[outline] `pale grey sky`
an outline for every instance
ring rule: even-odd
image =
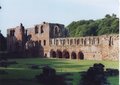
[[[48,22],[59,23],[67,25],[73,21],[75,21],[85,19],[98,19],[103,18],[106,14],[110,14],[114,13],[118,15],[119,13],[119,0],[0,0],[0,4],[2,7],[2,9],[0,11],[0,30],[2,30],[2,32],[6,37],[6,29],[9,28],[18,26],[20,22],[21,23],[22,22],[25,27],[30,27],[40,23],[44,21]]]

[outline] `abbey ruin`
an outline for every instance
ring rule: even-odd
[[[9,28],[7,31],[7,50],[12,56],[16,56],[31,57],[38,57],[45,58],[43,57],[52,58],[65,58],[69,59],[92,60],[118,60],[119,58],[119,36],[118,34],[108,35],[96,36],[78,37],[68,37],[68,32],[62,24],[52,23],[43,22],[42,24],[38,24],[30,28],[25,28],[21,23],[21,25],[14,28]]]

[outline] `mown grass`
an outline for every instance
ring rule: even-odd
[[[34,64],[39,65],[40,68],[41,68],[46,65],[48,65],[56,69],[58,75],[59,74],[71,73],[72,75],[65,76],[68,78],[72,78],[74,80],[70,81],[74,84],[72,85],[78,85],[78,84],[80,80],[80,72],[85,71],[91,66],[95,63],[101,63],[105,65],[105,68],[113,68],[118,69],[119,67],[119,63],[116,61],[100,61],[84,60],[73,60],[67,59],[69,60],[63,59],[44,59],[36,58],[32,59],[34,58],[30,58],[28,59],[12,59],[13,62],[13,60],[17,62],[19,64],[12,65],[7,68],[1,68],[0,66],[0,70],[4,70],[9,73],[7,74],[0,74],[0,79],[4,79],[4,80],[6,79],[6,81],[1,81],[0,80],[0,84],[2,82],[3,84],[4,85],[8,85],[7,80],[9,82],[9,85],[38,85],[38,83],[34,81],[35,75],[37,75],[41,73],[42,71],[42,69],[32,69],[29,68],[31,64]],[[108,80],[111,84],[112,85],[118,85],[119,77],[117,76],[113,77],[109,77]],[[19,79],[26,79],[26,81],[21,80]],[[11,82],[11,81],[15,81],[13,82],[15,83]],[[11,79],[13,80],[9,81]],[[22,83],[19,82],[23,81],[22,82]],[[19,80],[16,80],[17,79]]]
[[[115,76],[117,77],[108,77],[108,81],[112,84],[110,85],[119,85],[119,76]]]

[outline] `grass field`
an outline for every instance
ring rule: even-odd
[[[73,85],[78,85],[78,84],[80,80],[80,72],[85,71],[91,66],[95,63],[101,63],[105,65],[105,68],[112,68],[119,69],[119,62],[115,61],[99,61],[83,60],[74,60],[58,59],[42,59],[38,58],[32,59],[34,58],[31,58],[27,59],[11,59],[11,61],[15,61],[19,64],[11,65],[9,67],[5,68],[0,67],[0,70],[4,70],[8,73],[6,74],[0,74],[0,85],[40,85],[39,83],[35,82],[34,77],[35,79],[35,75],[37,75],[41,73],[42,69],[33,69],[29,68],[30,66],[30,64],[34,64],[39,65],[40,68],[46,65],[48,65],[56,69],[57,73],[57,74],[61,74],[70,73],[73,75],[67,75],[66,78],[71,78],[74,80],[70,81],[66,81],[69,82],[73,83]],[[108,80],[111,84],[112,85],[119,85],[119,76],[115,76],[113,77],[109,77]]]

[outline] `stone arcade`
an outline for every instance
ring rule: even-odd
[[[117,34],[108,35],[96,36],[78,37],[68,37],[69,32],[65,29],[64,25],[55,23],[51,23],[43,22],[42,24],[38,24],[33,27],[25,29],[23,25],[21,23],[21,25],[14,28],[11,28],[7,30],[7,51],[11,53],[18,53],[22,56],[33,57],[46,57],[51,58],[49,57],[56,58],[64,58],[71,59],[75,59],[98,60],[118,60],[119,58],[119,35]]]

